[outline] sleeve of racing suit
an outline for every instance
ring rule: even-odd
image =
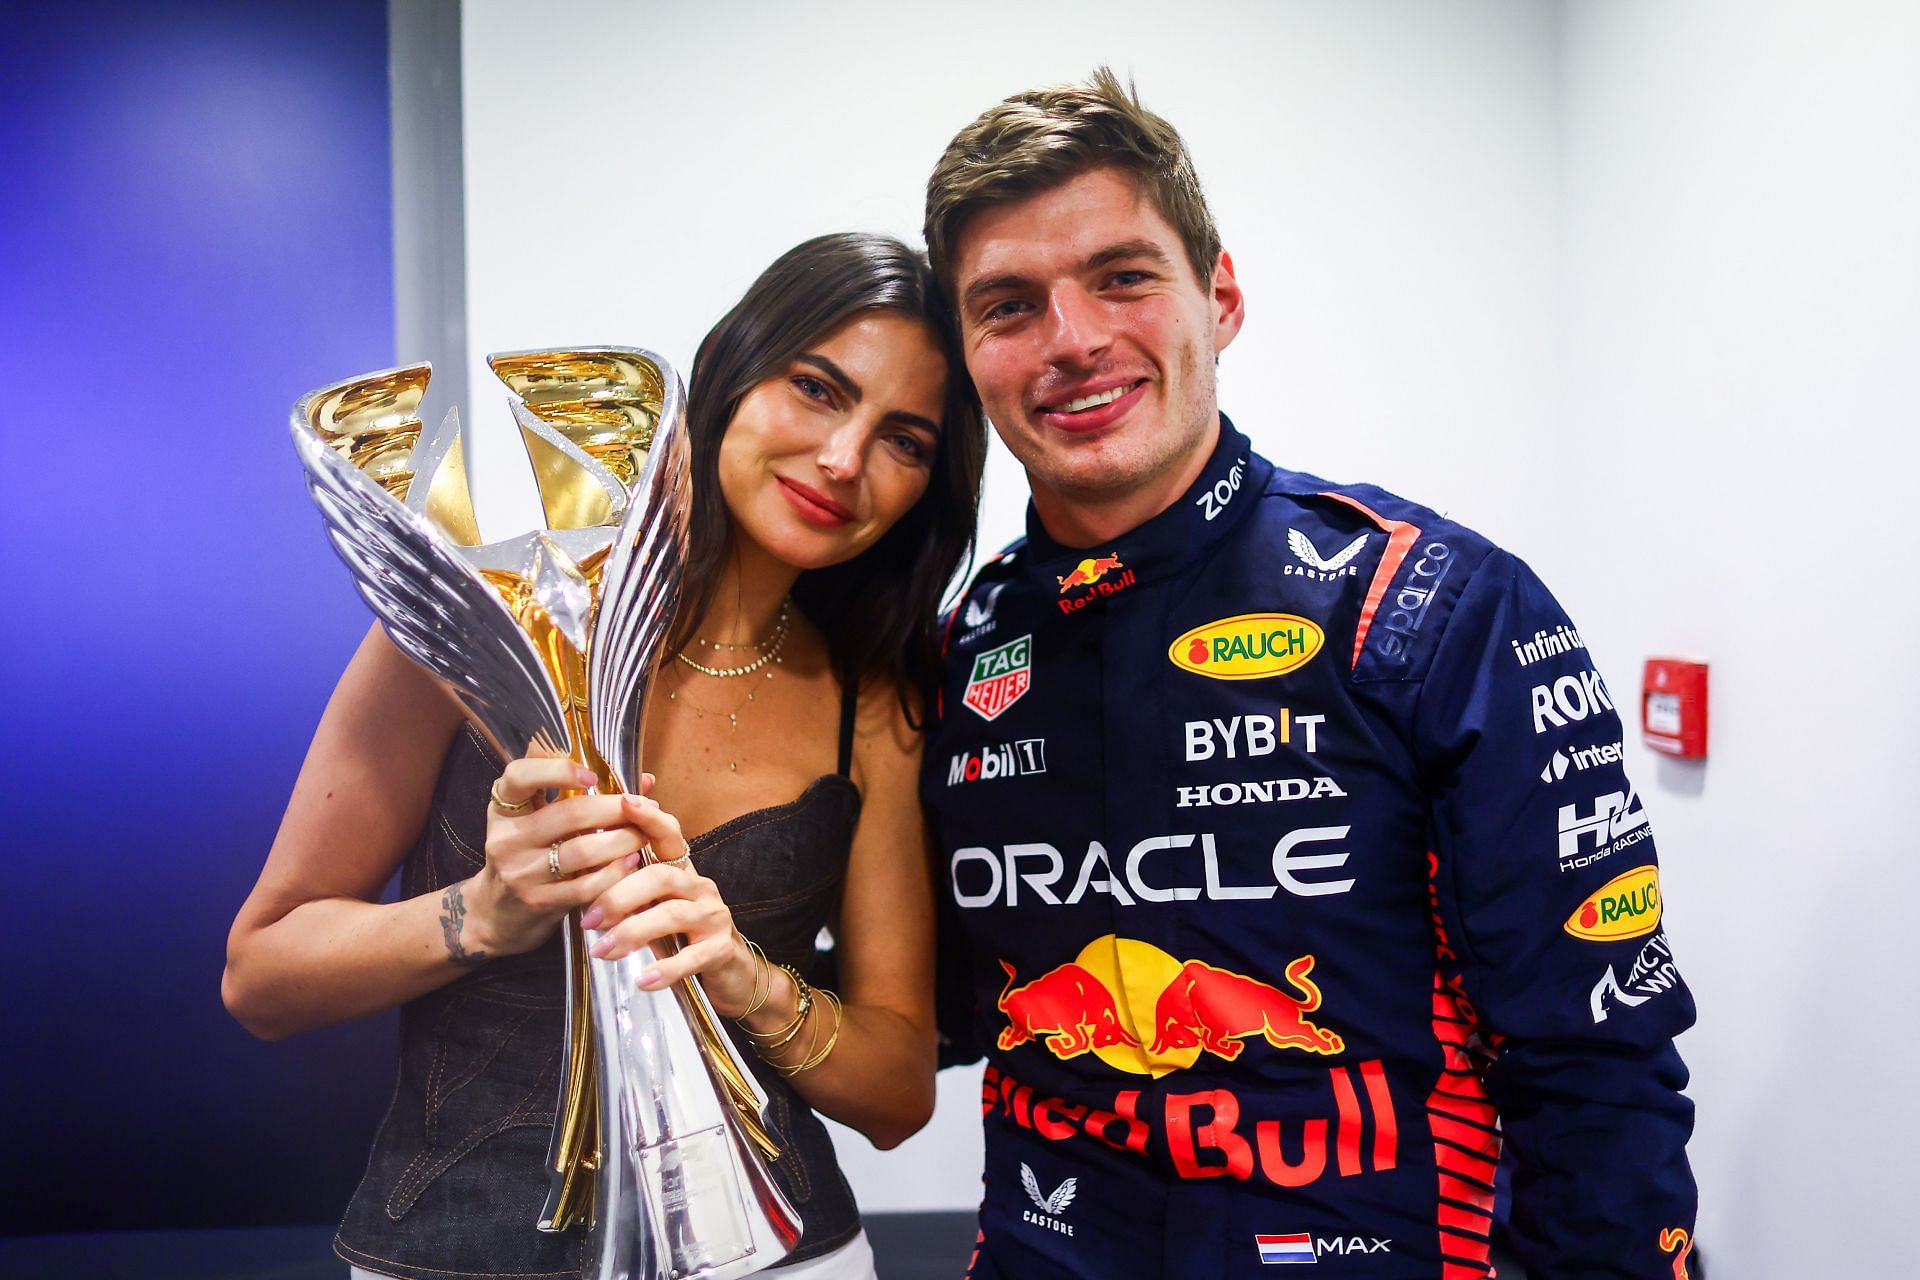
[[[1673,1037],[1694,1022],[1693,1000],[1678,977],[1660,920],[1657,861],[1645,814],[1620,761],[1623,723],[1563,610],[1523,562],[1495,550],[1470,579],[1439,644],[1418,700],[1413,734],[1432,799],[1433,891],[1441,949],[1441,977],[1493,1056],[1484,1069],[1486,1092],[1497,1109],[1514,1173],[1511,1230],[1515,1246],[1535,1280],[1594,1277],[1660,1278],[1682,1274],[1694,1227],[1696,1191],[1685,1153],[1693,1115]]]

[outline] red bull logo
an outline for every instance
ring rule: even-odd
[[[1074,961],[1056,967],[1016,987],[1016,968],[1002,959],[1008,982],[996,1004],[1009,1020],[996,1041],[1003,1052],[1035,1040],[1063,1061],[1091,1052],[1108,1065],[1125,1072],[1160,1077],[1191,1066],[1205,1053],[1235,1061],[1253,1039],[1263,1040],[1272,1047],[1332,1056],[1344,1051],[1344,1038],[1306,1018],[1320,1008],[1323,994],[1311,978],[1314,956],[1300,956],[1284,968],[1286,989],[1196,960],[1183,962],[1149,943],[1106,935],[1086,945]]]
[[[1125,568],[1116,552],[1101,556],[1084,558],[1068,575],[1056,577],[1060,587],[1059,607],[1063,613],[1072,614],[1095,600],[1113,595],[1133,585],[1136,579],[1133,571]],[[1083,594],[1069,595],[1081,587],[1089,589]]]
[[[1182,1179],[1230,1178],[1287,1188],[1305,1187],[1329,1176],[1344,1178],[1397,1167],[1398,1118],[1383,1063],[1371,1058],[1353,1065],[1330,1066],[1319,1099],[1303,1093],[1285,1115],[1261,1115],[1246,1107],[1234,1089],[1215,1088],[1144,1099],[1140,1090],[1120,1090],[1104,1106],[1042,1094],[989,1064],[983,1075],[981,1102],[984,1116],[1033,1132],[1051,1142],[1095,1140],[1112,1149],[1147,1159],[1151,1150],[1164,1150]]]
[[[1124,566],[1116,551],[1103,556],[1084,558],[1068,575],[1056,577],[1062,594],[1074,588],[1093,585],[1110,572],[1121,570]]]

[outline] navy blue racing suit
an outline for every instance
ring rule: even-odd
[[[975,1276],[1238,1276],[1308,1262],[1330,1275],[1451,1279],[1488,1275],[1494,1172],[1508,1143],[1514,1172],[1511,1236],[1535,1280],[1684,1275],[1697,1198],[1684,1151],[1693,1117],[1673,1039],[1695,1016],[1662,927],[1656,854],[1643,807],[1621,764],[1623,724],[1577,630],[1526,565],[1467,529],[1373,487],[1336,485],[1273,467],[1225,419],[1205,473],[1171,508],[1107,546],[1061,548],[1029,517],[1029,536],[983,568],[947,623],[947,673],[928,738],[923,787],[944,881],[945,1034],[985,1055],[986,1166]]]

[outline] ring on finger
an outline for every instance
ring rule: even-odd
[[[533,805],[532,795],[517,803],[509,802],[501,796],[499,788],[504,777],[495,779],[490,788],[490,802],[504,814],[511,816],[524,812]]]
[[[551,879],[558,880],[564,877],[560,859],[560,848],[564,841],[557,840],[549,846],[547,857],[547,865]]]
[[[679,868],[691,868],[691,844],[683,839],[683,852],[680,856],[670,859],[664,860],[667,865]]]

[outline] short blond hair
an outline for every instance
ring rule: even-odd
[[[1221,249],[1221,240],[1188,151],[1177,130],[1163,118],[1143,108],[1131,82],[1124,88],[1109,67],[1101,66],[1082,84],[1060,85],[1019,93],[990,108],[954,136],[931,174],[927,191],[924,235],[935,276],[951,298],[955,283],[954,247],[968,219],[986,207],[1020,199],[1056,187],[1094,169],[1108,166],[1123,170],[1179,236],[1202,288],[1209,286]]]

